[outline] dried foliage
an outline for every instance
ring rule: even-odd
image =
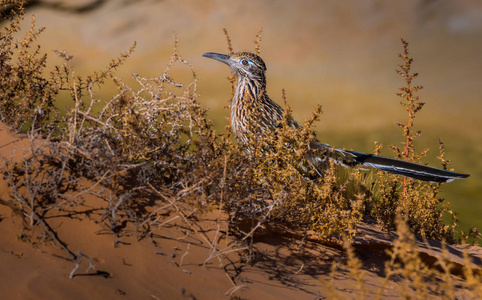
[[[377,195],[378,201],[373,201],[373,215],[382,226],[388,229],[394,229],[397,216],[402,216],[414,232],[424,237],[441,240],[442,239],[453,242],[457,225],[454,213],[450,210],[449,205],[445,200],[439,196],[440,183],[428,183],[406,178],[402,178],[388,174],[379,174],[377,184]],[[408,43],[402,39],[403,53],[399,55],[403,62],[396,71],[400,76],[404,78],[405,84],[397,95],[402,98],[401,105],[408,113],[407,124],[397,123],[402,129],[402,133],[405,140],[405,146],[403,150],[396,146],[391,145],[390,147],[398,159],[404,159],[408,161],[420,163],[422,158],[428,154],[429,148],[417,154],[413,140],[421,135],[421,131],[414,131],[414,119],[425,103],[420,102],[416,92],[422,89],[422,86],[413,86],[412,82],[419,74],[411,72],[413,59],[409,57]],[[440,154],[438,158],[441,160],[443,168],[447,169],[449,161],[445,160],[443,143],[440,139]],[[452,222],[446,225],[443,220],[443,216],[452,216]],[[380,151],[382,145],[376,145],[376,154]]]
[[[314,140],[313,125],[320,119],[321,107],[317,107],[299,131],[283,122],[275,134],[253,140],[250,151],[233,142],[230,133],[217,134],[198,100],[197,77],[191,65],[180,55],[176,45],[168,66],[160,78],[147,78],[134,74],[138,87],[130,87],[115,75],[115,70],[125,62],[134,50],[135,46],[101,70],[84,79],[76,75],[70,63],[74,58],[64,51],[55,51],[65,61],[46,77],[44,69],[47,57],[34,42],[41,30],[35,30],[34,22],[22,40],[16,42],[13,37],[23,19],[23,6],[16,1],[7,16],[9,23],[0,35],[0,115],[3,121],[19,131],[28,131],[32,142],[31,151],[17,164],[6,157],[2,171],[10,187],[11,199],[5,202],[26,221],[26,227],[32,229],[41,225],[51,240],[55,241],[80,263],[84,253],[75,253],[64,244],[45,219],[59,212],[73,211],[82,207],[86,195],[93,195],[104,200],[103,212],[99,221],[120,240],[127,231],[126,222],[134,225],[137,238],[152,237],[153,231],[180,217],[193,232],[197,232],[193,222],[204,213],[217,209],[226,211],[230,219],[229,234],[234,233],[239,239],[226,248],[220,250],[215,241],[202,237],[212,248],[211,259],[230,252],[246,250],[254,233],[262,224],[281,223],[307,231],[312,229],[323,240],[349,241],[356,233],[355,225],[363,219],[373,217],[386,228],[394,228],[400,214],[413,231],[426,237],[451,239],[454,225],[445,225],[441,218],[449,209],[438,196],[438,185],[421,183],[409,179],[403,185],[397,177],[379,172],[375,194],[365,175],[357,170],[342,177],[333,164],[322,177],[306,169],[304,159],[309,143]],[[404,41],[403,63],[399,72],[407,81],[400,96],[408,101],[401,104],[409,111],[408,123],[402,126],[407,143],[404,158],[417,162],[427,151],[417,154],[413,145],[413,118],[422,105],[413,94],[421,87],[411,88],[411,82],[416,75],[410,73],[411,61]],[[413,290],[413,272],[426,276],[427,268],[413,269],[418,259],[401,245],[395,247],[388,270],[399,268]],[[97,99],[93,87],[100,87],[108,80],[113,80],[118,92],[109,99]],[[70,104],[65,115],[58,114],[53,102],[58,94],[68,94]],[[364,283],[356,257],[345,242],[352,265],[361,289]],[[178,83],[170,74],[173,69],[191,73],[191,81]],[[468,270],[467,278],[476,278],[468,283],[473,290],[480,289],[479,278]],[[259,52],[261,30],[255,40],[255,51]],[[291,111],[286,104],[284,121],[291,119]],[[441,159],[445,168],[448,164],[441,145]],[[397,156],[402,157],[402,151],[394,147]],[[231,52],[230,38],[225,30]]]
[[[472,268],[470,259],[465,249],[464,256],[464,266],[457,265],[449,259],[450,253],[446,248],[442,248],[442,255],[432,260],[424,260],[415,242],[415,237],[402,217],[398,217],[396,221],[396,232],[398,236],[393,242],[393,248],[386,250],[387,259],[381,272],[384,276],[375,284],[376,288],[365,283],[370,267],[363,264],[355,248],[349,243],[343,244],[347,254],[346,259],[343,263],[335,261],[332,265],[329,282],[324,282],[328,289],[327,293],[331,299],[341,299],[345,297],[343,290],[347,287],[337,284],[336,278],[350,277],[358,292],[357,299],[385,299],[388,295],[408,299],[479,299],[482,294],[482,280],[481,273]],[[458,269],[462,274],[462,278],[452,274]],[[430,248],[427,242],[425,247]]]
[[[0,120],[10,125],[15,129],[25,131],[35,127],[39,129],[50,126],[53,118],[55,118],[54,99],[59,90],[58,82],[44,75],[44,70],[46,65],[47,55],[40,52],[40,46],[35,44],[35,40],[45,28],[35,29],[35,18],[32,16],[32,25],[20,40],[15,40],[15,33],[19,32],[24,12],[21,2],[10,1],[2,4],[2,14],[1,19],[8,21],[5,28],[0,33]],[[8,6],[9,10],[3,8]]]

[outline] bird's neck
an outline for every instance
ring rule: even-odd
[[[234,94],[232,103],[232,107],[245,106],[250,106],[259,103],[266,94],[266,83],[261,80],[255,80],[247,77],[243,77],[239,76],[238,79],[238,84]]]
[[[264,80],[255,80],[251,78],[238,76],[238,83],[231,104],[231,123],[232,129],[237,136],[242,134],[247,130],[247,126],[251,119],[256,115],[255,111],[263,104],[262,100],[266,97],[266,84]]]

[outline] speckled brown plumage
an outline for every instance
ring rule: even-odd
[[[238,83],[231,104],[231,125],[237,139],[242,143],[249,145],[250,139],[256,138],[260,134],[271,134],[273,129],[277,127],[283,118],[283,108],[268,96],[266,90],[266,66],[264,62],[258,55],[247,52],[239,52],[228,55],[208,52],[202,55],[225,63],[236,73]],[[309,164],[321,175],[326,166],[327,159],[332,159],[337,163],[350,167],[360,165],[372,167],[392,173],[432,182],[448,182],[454,179],[468,177],[468,175],[451,172],[405,161],[387,158],[355,151],[339,149],[323,143],[310,143],[310,150],[305,157]],[[290,119],[287,124],[294,128],[302,128],[295,120]]]

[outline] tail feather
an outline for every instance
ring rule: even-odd
[[[450,182],[456,179],[465,178],[469,176],[468,174],[462,174],[440,169],[435,168],[420,164],[401,160],[388,158],[354,151],[350,151],[344,150],[349,153],[353,154],[357,163],[361,165],[375,168],[395,174],[430,182]]]
[[[332,159],[337,163],[349,167],[357,166],[358,165],[375,168],[381,170],[391,173],[429,182],[450,182],[454,180],[468,177],[468,174],[457,173],[407,161],[389,158],[355,151],[338,149],[326,144],[318,143],[311,143],[310,146],[313,152],[310,152],[307,158],[311,165],[317,169],[318,173],[322,172],[327,167],[326,160],[327,156]]]

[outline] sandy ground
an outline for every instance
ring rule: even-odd
[[[330,296],[328,286],[332,264],[336,261],[337,269],[335,289],[342,297],[355,298],[361,294],[345,265],[346,255],[339,245],[319,242],[314,235],[308,235],[285,228],[262,228],[253,240],[255,259],[253,264],[242,263],[249,251],[240,249],[233,238],[226,235],[226,215],[216,210],[197,219],[183,219],[174,211],[166,211],[158,214],[166,220],[164,225],[152,230],[152,236],[139,239],[134,224],[126,223],[121,235],[115,236],[100,219],[105,207],[105,202],[92,196],[86,197],[84,204],[69,211],[51,214],[46,220],[57,236],[77,257],[78,269],[75,261],[56,243],[42,235],[42,226],[36,226],[33,232],[25,229],[26,225],[5,203],[11,200],[6,182],[3,178],[0,182],[0,244],[0,288],[2,299],[224,299],[235,296],[245,299],[316,299]],[[384,275],[385,250],[391,247],[396,234],[384,232],[372,225],[360,224],[354,246],[363,264],[365,287],[374,294],[382,286]],[[13,134],[5,125],[0,124],[0,155],[18,160],[28,153],[30,141],[26,136]],[[422,258],[429,263],[441,255],[443,246],[448,250],[448,260],[457,265],[463,263],[463,247],[459,245],[445,245],[441,242],[416,240]],[[468,246],[466,250],[472,259],[474,268],[479,270],[482,265],[482,247]],[[384,299],[396,298],[402,283],[393,281],[383,295]],[[156,203],[155,207],[161,207],[164,203]],[[92,184],[85,180],[84,186]],[[454,283],[461,279],[454,277]]]

